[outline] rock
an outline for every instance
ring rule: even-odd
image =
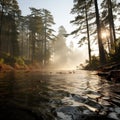
[[[114,108],[110,107],[109,106],[109,111],[113,112],[114,110]]]
[[[65,120],[72,120],[71,116],[65,114],[61,112],[57,112],[57,115],[60,119]]]
[[[120,114],[120,107],[116,107],[115,110],[116,113]]]
[[[112,112],[107,115],[109,116],[107,117],[112,118],[116,120],[120,120],[120,118],[118,118],[117,114],[114,112]]]
[[[81,103],[84,103],[87,99],[84,98],[78,95],[71,94],[73,95],[71,96],[73,100],[77,101]]]
[[[93,112],[89,110],[85,110],[84,109],[83,114],[88,115],[94,114],[93,113]]]
[[[107,79],[112,81],[115,82],[120,82],[119,79],[120,81],[120,69],[116,70],[111,70],[108,75],[107,78]]]
[[[84,102],[85,104],[97,109],[101,109],[103,107],[101,105],[94,101],[88,99]]]
[[[55,112],[57,113],[57,117],[62,119],[59,120],[87,120],[85,119],[89,116],[93,116],[98,115],[96,113],[90,110],[86,107],[82,106],[64,106],[66,107],[61,107],[56,109]]]
[[[105,106],[111,106],[111,104],[107,101],[102,99],[102,101],[101,99],[99,103]]]
[[[60,118],[62,118],[62,120],[73,120],[77,120],[82,113],[82,112],[79,107],[69,106],[64,106],[66,107],[61,107],[56,109],[57,116]],[[82,107],[81,109],[83,109]],[[67,119],[65,119],[66,117]],[[70,119],[68,119],[68,118],[69,118]]]
[[[99,114],[102,115],[107,115],[107,111],[100,111]]]

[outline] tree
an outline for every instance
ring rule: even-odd
[[[48,63],[47,58],[50,58],[46,56],[50,54],[48,54],[49,52],[49,41],[54,39],[55,35],[53,34],[54,30],[52,29],[52,25],[56,24],[54,22],[54,21],[53,17],[50,12],[51,11],[45,10],[47,9],[42,9],[42,13],[43,13],[42,17],[44,26],[44,42],[43,40],[44,46],[44,64],[46,65]]]
[[[55,43],[54,47],[55,45],[55,64],[60,67],[62,65],[63,66],[64,64],[64,67],[67,63],[68,51],[68,49],[66,45],[66,39],[64,35],[66,35],[67,32],[66,31],[64,27],[62,26],[60,26],[59,29],[58,33]]]
[[[95,7],[96,19],[97,28],[98,42],[99,54],[101,66],[102,65],[106,63],[106,60],[104,48],[102,43],[101,32],[101,28],[100,19],[98,5],[97,0],[94,0]]]
[[[90,9],[92,5],[92,1],[90,0],[89,1],[83,0],[74,0],[74,6],[72,10],[71,11],[72,14],[76,14],[77,12],[77,17],[75,18],[76,19],[70,22],[78,26],[78,27],[74,32],[73,30],[72,34],[76,34],[79,33],[79,32],[84,34],[84,35],[79,42],[80,46],[87,40],[88,47],[89,59],[90,64],[91,62],[91,50],[90,46],[91,48],[90,41],[90,32],[89,28],[90,30],[89,26],[90,26],[89,22],[91,19],[92,18],[87,16],[92,16],[93,18],[94,14],[93,13],[89,13],[91,15],[88,15],[88,12]]]
[[[1,13],[0,16],[1,20],[0,25],[1,29],[0,27],[0,47],[1,51],[0,52],[5,52],[9,53],[14,56],[18,56],[19,52],[18,41],[17,42],[18,31],[17,33],[18,25],[18,19],[20,15],[21,12],[20,12],[18,4],[16,0],[3,0],[1,1],[0,2],[1,9],[0,12]]]
[[[90,36],[89,34],[90,30],[90,26],[95,24],[94,22],[92,23],[89,21],[94,21],[95,15],[96,17],[96,19],[97,29],[94,29],[94,32],[90,34],[94,34],[96,31],[98,35],[98,45],[99,51],[100,63],[103,64],[104,64],[106,60],[105,55],[104,48],[102,43],[101,34],[101,26],[99,12],[97,1],[98,0],[94,0],[95,11],[94,13],[92,12],[87,12],[92,10],[91,8],[93,4],[91,3],[94,3],[90,0],[88,1],[82,0],[76,0],[74,1],[75,5],[74,3],[74,9],[73,7],[72,12],[73,14],[77,13],[77,16],[74,21],[71,22],[79,26],[77,30],[76,28],[76,30],[72,32],[72,34],[76,34],[80,32],[78,31],[83,31],[80,33],[84,34],[87,33],[87,37],[86,36],[83,36],[83,39],[82,37],[80,42],[79,40],[79,44],[83,44],[84,41],[85,43],[86,37],[88,41],[88,49],[89,57],[89,61],[91,61],[91,55],[90,40]],[[90,13],[89,15],[87,14]],[[86,29],[87,31],[84,30]],[[89,16],[91,17],[88,17]]]
[[[30,8],[31,12],[32,13],[28,16],[29,18],[29,27],[30,33],[31,45],[32,48],[31,51],[32,49],[31,53],[32,61],[33,63],[34,61],[38,55],[36,50],[37,50],[36,47],[37,45],[38,47],[38,41],[40,41],[40,34],[43,33],[43,28],[44,30],[43,23],[41,14],[41,10],[39,9],[34,8]]]
[[[20,50],[20,56],[25,59],[29,60],[30,58],[30,50],[31,52],[30,47],[29,32],[29,21],[27,16],[20,16],[19,23],[19,37],[18,38]]]
[[[29,53],[29,61],[30,59],[33,63],[34,61],[41,62],[43,64],[44,64],[48,63],[51,55],[50,46],[50,41],[53,40],[54,34],[53,36],[53,31],[55,31],[51,28],[54,23],[53,18],[53,17],[49,11],[44,9],[42,9],[30,8],[31,12],[30,15],[22,17],[21,16],[20,28],[19,26],[20,31],[20,35],[19,37],[21,49],[21,55],[24,54],[24,56],[28,56],[27,54]],[[26,46],[29,49],[28,52],[25,52],[26,50]],[[28,45],[28,47],[26,43],[30,44]],[[23,50],[24,52],[22,52]],[[25,49],[22,49],[23,48]]]
[[[1,1],[0,3],[1,7],[0,18],[0,53],[1,51],[1,42],[2,44],[1,40],[2,32],[2,28],[3,16],[4,3],[4,1]]]
[[[104,24],[105,28],[107,28],[109,31],[109,40],[110,38],[109,42],[111,47],[110,49],[112,49],[109,51],[116,51],[116,37],[115,28],[114,21],[116,17],[117,19],[117,14],[113,14],[116,13],[118,10],[117,4],[116,0],[113,1],[109,0],[106,1],[104,0],[101,4],[103,10],[102,13],[102,23]]]

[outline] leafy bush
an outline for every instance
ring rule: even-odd
[[[3,64],[4,63],[4,59],[2,58],[0,58],[0,64]]]
[[[15,64],[16,63],[20,65],[24,66],[25,64],[24,60],[20,57],[17,57],[16,60]]]
[[[91,64],[87,59],[86,62],[86,66],[85,64],[84,69],[89,70],[94,70],[98,69],[99,65],[100,67],[99,58],[96,56],[92,56],[91,60]]]
[[[8,53],[6,53],[2,52],[0,55],[0,59],[1,57],[0,62],[1,63],[3,63],[8,64],[13,66],[15,62],[15,58]]]
[[[112,62],[120,62],[120,45],[116,47],[116,52],[112,53],[109,54],[109,55],[110,59],[109,57],[111,63]]]

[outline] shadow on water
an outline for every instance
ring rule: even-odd
[[[41,72],[37,71],[31,72],[26,72],[20,71],[18,72],[4,73],[0,73],[0,107],[1,111],[0,118],[2,120],[6,119],[13,120],[97,120],[95,119],[102,120],[108,120],[117,119],[119,120],[120,116],[120,85],[111,83],[95,75],[95,72],[83,71],[75,71],[74,73],[70,71],[45,71]]]

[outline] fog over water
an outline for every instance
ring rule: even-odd
[[[60,26],[59,29],[58,34],[55,41],[54,42],[54,48],[53,52],[54,50],[52,61],[56,68],[60,68],[64,69],[65,68],[69,69],[73,68],[72,69],[76,68],[76,66],[77,66],[84,62],[88,55],[87,50],[87,48],[83,47],[85,48],[80,48],[76,47],[73,41],[71,41],[73,40],[69,41],[69,45],[68,42],[68,37],[63,36],[68,33],[67,32],[64,27],[65,26]]]
[[[75,51],[77,50],[73,51],[71,55],[68,57],[67,58],[63,57],[64,55],[64,53],[62,53],[59,55],[55,56],[55,60],[54,63],[56,68],[65,69],[75,69],[76,67],[77,66],[81,64],[82,62],[83,64],[85,59],[84,58],[85,54],[86,56],[85,52],[83,53],[82,53],[79,51]]]

